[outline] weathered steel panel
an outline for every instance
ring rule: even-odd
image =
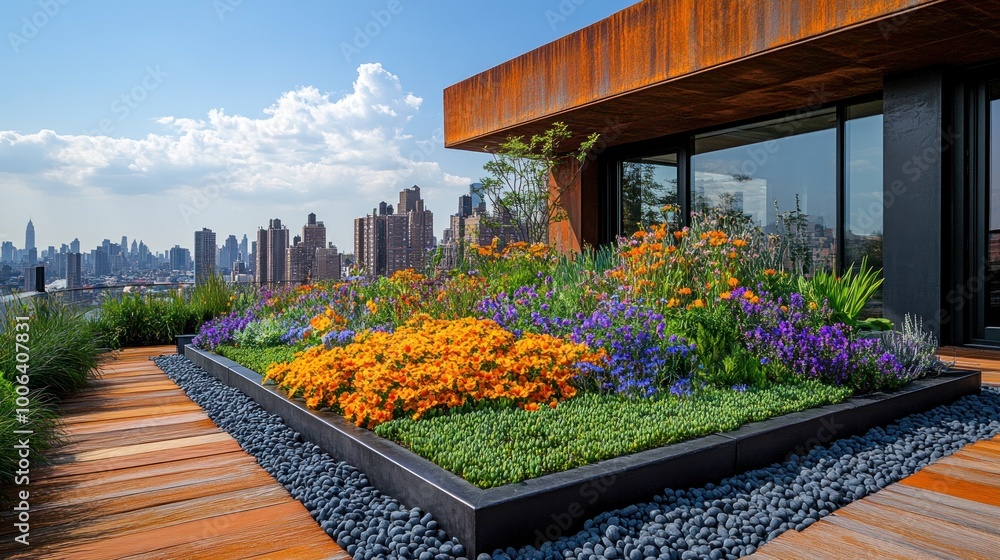
[[[882,75],[936,63],[962,64],[1000,56],[1000,3],[995,0],[645,0],[586,28],[449,87],[444,92],[446,146],[477,150],[496,143],[510,133],[535,134],[556,119],[566,120],[577,132],[602,131],[609,116],[629,123],[629,131],[618,136],[619,143],[725,122],[723,118],[746,118],[804,106],[817,89],[839,98],[879,91]]]

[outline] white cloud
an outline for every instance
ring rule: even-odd
[[[218,196],[278,200],[346,197],[366,193],[384,193],[385,197],[395,196],[393,190],[414,184],[425,184],[429,187],[458,187],[469,180],[444,173],[436,163],[421,161],[419,144],[404,130],[418,112],[423,99],[405,91],[398,78],[377,63],[361,65],[351,91],[336,99],[309,86],[284,93],[258,118],[227,114],[224,109],[212,109],[204,119],[169,116],[156,119],[162,130],[139,139],[81,135],[62,135],[47,129],[30,135],[0,130],[0,179],[10,185],[72,196],[86,192],[116,196],[169,194],[180,195],[207,188],[218,189]]]

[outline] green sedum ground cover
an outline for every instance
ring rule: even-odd
[[[707,388],[688,397],[666,396],[650,399],[631,399],[614,395],[583,394],[560,404],[556,409],[544,408],[534,413],[514,408],[456,413],[420,420],[398,419],[376,426],[375,433],[410,449],[417,454],[483,488],[505,485],[603,460],[654,448],[718,432],[731,431],[744,424],[823,405],[841,402],[851,395],[850,389],[830,386],[809,380],[793,385],[775,385],[765,388],[750,388],[744,392]]]
[[[293,347],[283,346],[258,348],[224,345],[216,348],[214,352],[238,363],[264,376],[269,367],[273,364],[292,361],[297,350]]]

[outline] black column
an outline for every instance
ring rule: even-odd
[[[950,320],[942,309],[943,227],[946,208],[945,187],[949,171],[948,151],[952,141],[944,134],[949,106],[944,73],[941,69],[928,69],[906,74],[886,77],[884,84],[884,316],[899,325],[906,313],[916,314],[939,336],[941,324]]]

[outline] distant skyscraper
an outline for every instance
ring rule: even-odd
[[[8,241],[4,241],[0,246],[0,262],[14,262],[15,258],[15,248],[12,242]]]
[[[127,255],[129,251],[129,247],[128,243],[127,236],[123,235],[121,239],[121,243],[120,244],[122,253]]]
[[[382,202],[372,214],[355,220],[355,257],[368,275],[391,276],[394,272],[409,268],[420,269],[424,267],[429,249],[433,243],[433,214],[424,208],[424,202],[420,197],[420,188],[415,186],[401,191],[397,213],[392,213],[392,206]]]
[[[483,186],[482,183],[477,182],[471,184],[469,193],[473,210],[482,213],[486,213],[486,204],[482,190]]]
[[[24,250],[29,251],[36,248],[35,241],[35,229],[33,224],[30,218],[26,227],[25,240],[25,245]]]
[[[301,247],[296,253],[294,260],[290,253],[287,261],[286,278],[289,283],[299,283],[308,281],[313,272],[313,267],[316,256],[316,250],[326,248],[326,226],[321,222],[316,222],[316,214],[310,213],[306,218],[306,225],[302,226],[302,233],[301,242],[294,243],[295,247]]]
[[[67,289],[75,289],[82,288],[82,255],[79,253],[74,253],[70,252],[65,254],[66,264],[66,273]]]
[[[194,249],[195,271],[195,284],[197,285],[202,283],[215,273],[216,265],[216,234],[211,230],[207,228],[203,228],[203,230],[195,232],[195,245]]]
[[[102,246],[92,251],[92,258],[94,265],[94,276],[99,277],[107,276],[111,274],[110,262],[107,249]]]
[[[70,252],[76,253],[80,253],[80,249],[81,245],[79,240],[78,238],[74,238],[74,239],[70,244]]]
[[[289,230],[282,225],[280,219],[271,219],[266,230],[262,228],[258,230],[258,238],[256,254],[256,281],[261,284],[280,284],[286,281],[287,252],[289,244]]]
[[[137,240],[133,239],[130,250],[130,256],[134,257],[138,256],[139,250]]]
[[[249,263],[250,261],[249,243],[247,234],[243,234],[242,239],[239,245],[239,249],[241,260],[245,263]]]
[[[233,264],[238,260],[240,255],[239,248],[239,242],[235,235],[229,235],[221,251],[221,259],[218,265],[221,270],[227,273],[232,270]]]
[[[336,247],[323,248],[316,249],[314,256],[314,262],[312,276],[314,281],[333,280],[340,280],[341,276],[342,260]]]
[[[187,272],[190,260],[190,252],[187,248],[182,248],[178,245],[176,245],[169,250],[169,265],[171,270]]]

